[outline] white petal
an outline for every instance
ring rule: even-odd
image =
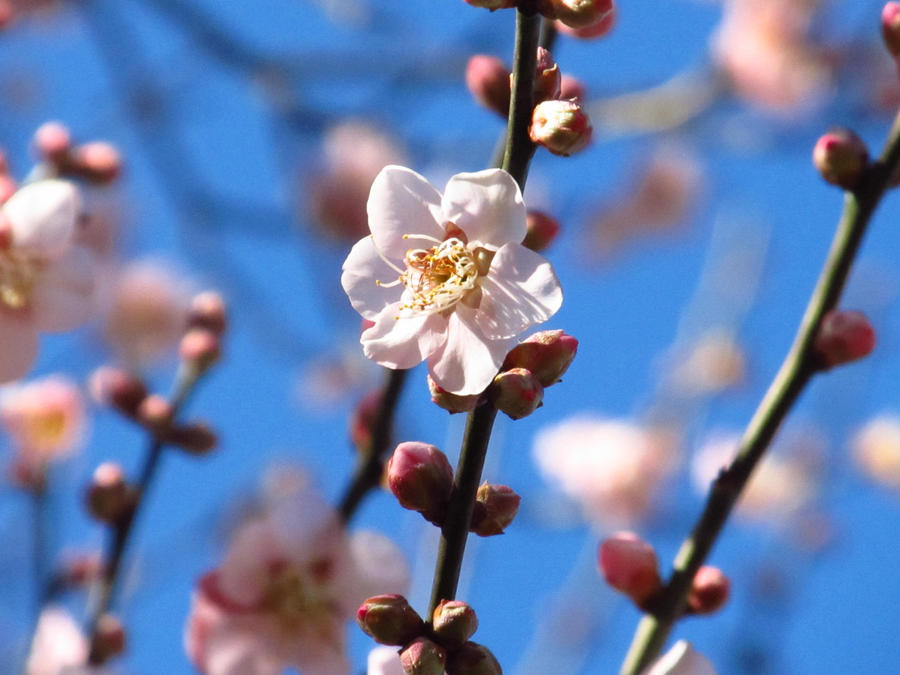
[[[456,311],[449,317],[447,337],[444,347],[431,356],[428,361],[429,370],[435,382],[441,387],[451,393],[461,395],[473,395],[481,393],[489,385],[501,366],[508,352],[515,343],[515,339],[491,340],[484,337],[474,323],[474,311],[462,305],[456,305]]]
[[[380,645],[371,650],[368,656],[367,663],[367,675],[404,675],[404,671],[399,657],[398,648],[389,646]]]
[[[411,368],[424,360],[432,353],[439,348],[445,339],[447,319],[439,314],[424,315],[397,319],[401,303],[397,302],[385,308],[375,319],[375,325],[363,332],[361,339],[365,355],[385,367],[399,369]]]
[[[508,244],[497,251],[492,261],[489,273],[481,282],[482,296],[476,315],[476,323],[487,338],[494,339],[515,337],[530,326],[547,320],[560,308],[562,301],[562,291],[558,280],[549,262],[538,254],[519,244]]]
[[[47,259],[52,259],[61,255],[70,244],[81,205],[78,193],[73,183],[53,179],[39,181],[26,185],[14,193],[2,208],[3,216],[8,219],[13,231],[13,248]]]
[[[444,218],[454,223],[466,233],[469,242],[477,241],[497,247],[509,242],[520,243],[526,235],[526,209],[520,189],[509,173],[499,169],[489,169],[473,173],[463,173],[452,176],[445,189],[442,204]]]
[[[37,330],[27,316],[22,317],[6,314],[0,310],[0,382],[6,382],[18,379],[27,374],[36,359],[38,348],[38,337]]]
[[[400,286],[385,287],[375,282],[389,283],[396,280],[399,274],[380,258],[375,248],[372,237],[366,237],[354,245],[343,265],[341,284],[355,310],[365,318],[371,320],[389,304],[398,300],[404,287]]]
[[[350,545],[357,569],[358,592],[361,597],[352,598],[351,609],[355,610],[366,598],[380,594],[391,593],[404,595],[408,592],[410,580],[410,572],[404,555],[393,541],[380,533],[369,531],[358,531],[352,535]]]
[[[93,268],[93,257],[84,247],[77,246],[72,248],[59,260],[49,265],[42,273],[32,291],[31,300],[32,319],[38,331],[57,332],[71,330],[87,321],[94,309],[93,296],[94,283]]]
[[[404,239],[404,235],[424,235],[441,240],[445,237],[445,232],[441,218],[441,195],[424,177],[408,168],[390,165],[384,168],[376,177],[372,185],[367,205],[369,224],[376,248],[389,259],[401,261],[406,251],[412,248],[430,248],[433,242],[412,237]]]
[[[695,650],[690,643],[684,640],[680,640],[664,655],[651,666],[645,675],[716,675],[715,669],[707,658]]]

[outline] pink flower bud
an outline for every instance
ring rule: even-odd
[[[451,413],[451,414],[464,412],[468,412],[474,409],[477,404],[480,397],[479,395],[458,395],[448,392],[434,382],[433,378],[428,373],[427,380],[432,402]]]
[[[857,311],[832,310],[823,319],[814,343],[814,348],[821,361],[823,368],[828,368],[857,360],[866,356],[874,349],[876,342],[875,332],[865,315]]]
[[[133,503],[131,492],[126,482],[123,470],[119,464],[114,462],[104,462],[96,468],[87,491],[86,498],[87,506],[91,515],[99,521],[111,524],[118,522],[132,507]]]
[[[900,2],[887,2],[883,8],[881,18],[881,27],[883,39],[886,47],[888,51],[895,59],[900,57]]]
[[[92,665],[99,665],[124,652],[126,647],[126,632],[120,620],[112,614],[106,613],[99,618],[95,634],[90,648]]]
[[[489,390],[490,397],[497,409],[503,412],[513,419],[520,419],[531,414],[542,404],[543,394],[543,387],[537,377],[530,371],[524,368],[512,368],[501,372],[496,376]]]
[[[576,355],[578,344],[578,340],[558,329],[552,330],[540,331],[530,336],[510,351],[503,364],[503,369],[522,368],[531,371],[544,388],[559,382]]]
[[[477,54],[471,57],[468,62],[465,75],[466,85],[472,95],[480,104],[504,117],[508,115],[510,100],[510,72],[502,60],[494,56]]]
[[[218,446],[218,437],[214,430],[202,422],[192,422],[192,423],[176,425],[167,430],[162,436],[161,440],[186,452],[193,455],[206,455]]]
[[[398,445],[387,465],[388,484],[392,492],[404,508],[420,512],[427,519],[433,522],[441,520],[453,487],[453,470],[444,453],[434,446],[419,442],[406,442]]]
[[[532,141],[543,146],[553,154],[567,156],[579,152],[589,144],[592,133],[592,127],[588,117],[577,101],[554,100],[540,102],[534,109],[529,134]]]
[[[146,397],[138,407],[136,418],[139,424],[153,432],[159,434],[168,430],[171,426],[174,415],[174,409],[171,403],[161,395],[154,394]]]
[[[508,486],[502,485],[493,485],[485,482],[478,489],[470,529],[474,533],[483,537],[503,534],[505,530],[512,522],[517,514],[521,500],[520,496]]]
[[[103,185],[113,182],[122,172],[122,161],[120,153],[112,144],[102,141],[94,141],[82,145],[75,148],[71,155],[66,171],[89,181]]]
[[[534,102],[537,103],[546,100],[559,98],[561,82],[561,74],[558,66],[549,50],[538,46],[537,51],[536,72],[534,86]],[[510,78],[510,88],[513,83]]]
[[[852,131],[840,128],[828,132],[819,138],[813,150],[813,164],[827,182],[849,190],[856,187],[868,164],[868,152],[864,142]]]
[[[526,220],[527,232],[522,244],[526,247],[534,251],[539,252],[544,250],[550,246],[557,236],[560,230],[560,225],[556,219],[545,213],[538,211],[531,210],[527,212]]]
[[[637,535],[630,532],[619,532],[602,542],[599,551],[599,564],[601,572],[610,586],[628,596],[641,608],[661,587],[657,558],[654,549]]]
[[[187,324],[189,328],[204,328],[219,337],[223,334],[227,326],[227,312],[224,300],[220,294],[214,291],[205,291],[195,296],[191,301],[191,305],[188,314]]]
[[[615,24],[616,20],[616,15],[615,8],[613,5],[611,10],[594,23],[580,28],[572,28],[561,22],[556,23],[560,32],[583,40],[590,39],[594,39],[606,36],[611,31]]]
[[[478,626],[478,620],[475,612],[467,603],[457,600],[442,600],[433,612],[432,621],[433,632],[442,645],[451,650],[462,646],[475,632]]]
[[[58,165],[64,162],[71,148],[71,135],[69,129],[61,123],[56,121],[43,123],[36,131],[33,138],[34,147],[41,159],[54,165]]]
[[[403,649],[399,656],[405,675],[443,675],[447,654],[444,649],[429,639],[422,637],[418,637]]]
[[[447,675],[502,675],[502,668],[490,650],[485,646],[472,642],[467,642],[460,648],[451,652],[447,660],[446,669]]]
[[[407,644],[423,633],[424,629],[423,621],[403,596],[394,594],[386,594],[368,598],[358,609],[356,615],[357,622],[365,633],[381,644],[402,646]]]
[[[110,405],[129,418],[136,418],[140,405],[147,396],[147,389],[141,380],[122,370],[106,366],[96,369],[91,376],[89,384],[89,389],[95,401],[103,405]]]
[[[372,440],[372,431],[376,421],[376,417],[380,404],[382,392],[379,388],[366,394],[357,404],[350,418],[349,431],[350,441],[359,453],[367,451]]]
[[[687,612],[694,614],[708,614],[718,611],[728,600],[730,589],[730,582],[728,578],[720,569],[710,566],[702,566],[695,575],[687,600]]]
[[[179,355],[184,363],[195,369],[199,373],[204,373],[221,358],[221,341],[217,334],[204,328],[192,328],[182,337],[179,347]]]
[[[603,21],[614,12],[613,0],[552,0],[554,6],[557,19],[571,28],[580,29],[594,26]]]

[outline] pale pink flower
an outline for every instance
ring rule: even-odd
[[[695,650],[690,643],[684,640],[679,640],[668,652],[660,657],[643,675],[716,675],[716,671],[712,664],[706,657]]]
[[[563,492],[581,505],[587,518],[611,526],[622,526],[632,524],[647,513],[660,486],[676,465],[674,432],[664,429],[645,428],[628,421],[579,415],[543,429],[534,438],[534,455],[540,472],[561,488]]]
[[[410,368],[426,359],[432,379],[447,392],[462,395],[479,394],[489,385],[520,332],[551,317],[561,305],[563,295],[553,269],[544,258],[521,245],[526,233],[526,210],[518,185],[510,175],[499,168],[451,176],[443,195],[413,170],[391,165],[380,172],[373,183],[367,205],[371,234],[354,245],[343,266],[342,285],[356,311],[375,324],[363,333],[361,339],[366,356],[389,368]]]
[[[28,184],[16,191],[0,209],[0,341],[4,347],[0,351],[0,382],[21,378],[28,372],[37,354],[38,332],[57,332],[71,330],[86,321],[92,309],[93,274],[91,253],[73,242],[80,209],[80,198],[73,184],[59,180],[44,180]]]
[[[75,620],[65,609],[50,604],[41,612],[26,666],[26,675],[61,675],[65,673],[76,672],[77,668],[85,663],[88,655],[88,643]]]
[[[367,661],[367,675],[404,675],[404,671],[400,660],[398,648],[391,646],[379,645],[370,651]]]
[[[185,634],[187,654],[200,671],[209,675],[279,675],[285,667],[295,667],[307,675],[345,675],[351,671],[345,652],[345,625],[365,598],[380,593],[404,593],[407,582],[407,567],[395,546],[379,534],[364,533],[348,536],[334,511],[307,489],[279,503],[263,516],[247,522],[236,533],[222,566],[200,579]]]
[[[869,421],[854,434],[851,444],[854,462],[865,475],[876,482],[893,489],[900,489],[900,418],[892,415],[883,415]]]

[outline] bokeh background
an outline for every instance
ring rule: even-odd
[[[594,145],[574,158],[536,154],[525,201],[558,217],[562,234],[547,252],[566,291],[564,306],[546,327],[564,329],[581,340],[578,356],[563,382],[547,391],[543,408],[521,422],[498,419],[485,477],[512,486],[524,497],[520,515],[504,537],[470,541],[461,592],[480,615],[479,641],[490,646],[509,673],[615,673],[640,615],[598,579],[594,553],[602,534],[628,526],[654,543],[665,568],[702,505],[696,456],[711,440],[742,431],[786,352],[831,239],[843,197],[814,171],[809,158],[817,136],[835,123],[852,127],[878,152],[900,98],[900,78],[879,41],[880,1],[795,2],[800,28],[785,47],[789,73],[735,42],[722,17],[740,3],[673,0],[666,3],[622,2],[614,32],[595,42],[560,36],[554,54],[562,69],[585,83],[595,128]],[[164,269],[176,288],[218,288],[228,300],[232,319],[223,361],[191,402],[191,411],[213,423],[222,438],[219,451],[201,460],[169,452],[142,513],[120,606],[130,644],[115,673],[193,673],[181,648],[193,582],[220,560],[230,527],[259,499],[274,469],[304,471],[330,500],[337,501],[355,463],[346,421],[362,396],[380,383],[380,368],[365,361],[358,345],[359,320],[339,287],[340,263],[360,233],[354,219],[335,210],[359,191],[348,175],[371,156],[412,166],[440,186],[453,173],[486,167],[504,124],[472,100],[463,80],[468,57],[483,52],[511,61],[514,15],[477,10],[458,0],[259,0],[251,4],[192,0],[85,0],[16,3],[21,15],[0,34],[0,140],[15,176],[24,177],[35,161],[30,138],[42,121],[61,120],[78,139],[115,142],[126,162],[123,178],[110,188],[86,188],[88,204],[108,224],[115,267],[139,262]],[[690,639],[723,673],[893,673],[900,670],[900,545],[897,541],[900,395],[899,201],[890,193],[874,219],[842,305],[867,312],[878,332],[879,344],[871,358],[814,380],[780,434],[768,481],[729,525],[711,558],[733,578],[733,598],[719,615],[682,621],[674,634]],[[592,516],[535,462],[535,437],[553,448],[553,430],[575,415],[644,428],[662,423],[678,432],[651,469],[625,476],[650,496]],[[83,449],[52,473],[53,547],[63,556],[101,546],[103,533],[81,507],[83,486],[98,462],[114,458],[133,472],[145,443],[136,428],[95,407]],[[0,671],[15,672],[27,641],[32,598],[28,500],[10,484],[0,499]],[[382,493],[372,495],[352,524],[391,534],[410,557],[413,606],[427,605],[436,539],[432,527]],[[397,422],[397,439],[434,442],[456,460],[464,420],[431,405],[421,367],[410,377]],[[100,320],[74,334],[44,339],[34,377],[62,371],[83,384],[96,366],[116,360]],[[175,362],[174,350],[145,369],[157,389],[167,390]],[[597,449],[615,467],[636,450],[598,433]],[[729,55],[752,72],[779,71],[769,89],[752,87]],[[349,625],[354,661],[361,673],[371,641]],[[867,447],[857,436],[876,417],[887,420]]]

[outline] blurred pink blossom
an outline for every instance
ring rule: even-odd
[[[69,673],[76,673],[85,662],[88,655],[88,643],[77,623],[68,611],[58,606],[49,605],[41,612],[26,666],[26,675],[63,675]]]
[[[391,646],[380,645],[369,652],[367,663],[367,675],[404,675],[404,671],[400,660],[398,648]]]
[[[385,537],[367,531],[348,536],[334,511],[310,490],[302,490],[276,504],[268,513],[247,522],[236,532],[222,565],[204,576],[198,584],[186,630],[185,643],[189,657],[200,671],[209,675],[279,675],[285,667],[299,668],[305,675],[345,675],[351,670],[345,652],[345,625],[365,598],[380,593],[403,593],[408,582],[407,568],[398,549]]]
[[[855,433],[851,441],[851,447],[854,461],[863,474],[875,482],[894,489],[900,488],[900,418],[894,415],[882,415],[867,422]]]
[[[385,167],[373,183],[368,204],[369,223],[372,234],[355,244],[343,265],[342,285],[357,312],[376,323],[361,335],[365,355],[387,368],[410,368],[427,359],[432,380],[446,391],[460,395],[479,394],[489,385],[518,336],[531,326],[549,319],[562,304],[562,292],[552,267],[544,258],[520,244],[526,233],[526,210],[518,184],[507,172],[497,169],[455,175],[449,179],[443,195],[419,174],[402,166]]]

